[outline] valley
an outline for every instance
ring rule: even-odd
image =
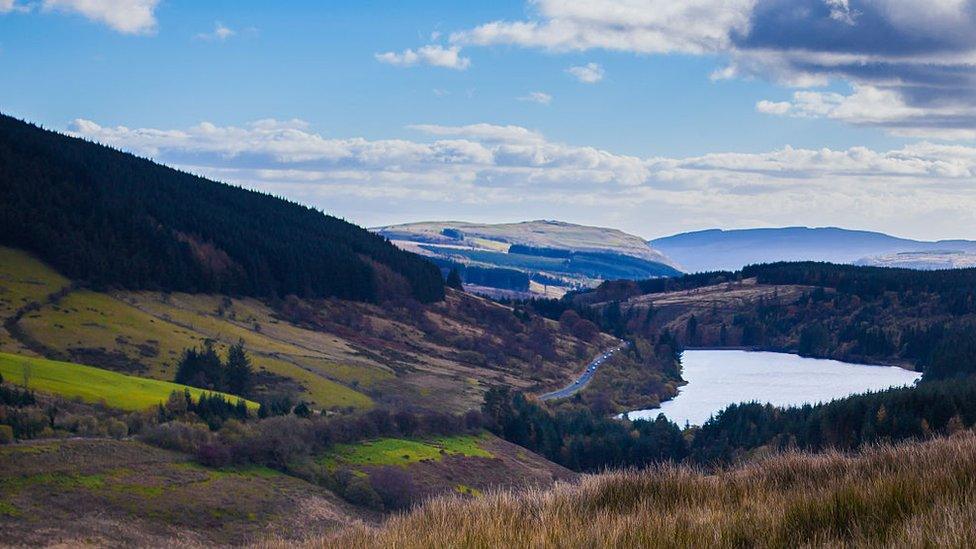
[[[186,0],[0,0],[0,548],[682,549],[976,548],[976,24],[976,0],[929,2],[897,0],[518,0],[511,2],[194,2]]]

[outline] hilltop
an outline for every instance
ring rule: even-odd
[[[538,220],[517,223],[495,224],[481,224],[465,222],[424,222],[374,228],[375,232],[389,239],[399,247],[428,257],[446,271],[457,269],[466,285],[477,291],[504,297],[524,297],[535,295],[558,297],[570,289],[592,287],[604,280],[674,276],[680,274],[670,259],[638,237],[615,229],[579,225],[557,221]]]

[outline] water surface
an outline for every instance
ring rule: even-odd
[[[913,384],[922,374],[900,368],[847,363],[831,360],[807,358],[785,353],[739,351],[735,350],[688,350],[682,354],[683,378],[689,383],[682,387],[675,398],[654,409],[634,411],[627,414],[630,419],[655,418],[662,413],[680,426],[702,424],[711,416],[731,404],[754,401],[782,406],[814,404],[865,392]]]

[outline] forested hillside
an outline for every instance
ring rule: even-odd
[[[409,294],[424,303],[444,298],[442,276],[436,267],[416,255],[399,250],[382,238],[352,224],[286,200],[193,176],[113,149],[55,133],[0,114],[0,244],[30,250],[68,277],[98,287],[220,293],[266,297],[297,295],[304,297],[333,297],[372,302],[391,295]]]
[[[606,283],[593,292],[581,294],[569,301],[548,305],[557,313],[560,307],[578,307],[605,329],[620,336],[653,335],[666,331],[688,347],[739,347],[796,352],[803,355],[851,361],[909,366],[923,371],[927,380],[976,374],[976,269],[926,271],[801,262],[749,266],[740,271],[704,273],[673,279]]]

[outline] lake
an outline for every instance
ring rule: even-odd
[[[688,350],[682,354],[683,378],[688,382],[674,399],[663,403],[660,408],[628,412],[629,419],[654,419],[661,413],[683,428],[686,423],[701,425],[711,416],[731,404],[754,401],[783,406],[814,404],[865,392],[910,385],[922,375],[901,368],[847,363],[832,360],[807,358],[792,354],[768,352],[754,352],[734,350]]]

